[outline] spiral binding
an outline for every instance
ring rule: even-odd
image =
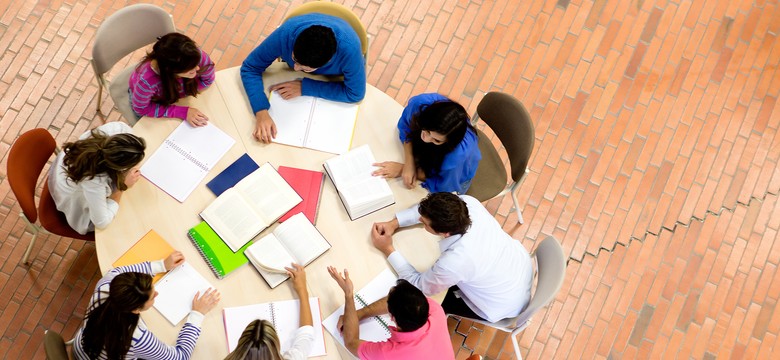
[[[191,241],[201,256],[206,262],[207,265],[212,271],[218,279],[222,279],[225,275],[213,265],[213,261],[216,259],[212,259],[206,255],[199,242],[194,238],[193,231],[189,231],[187,236]]]
[[[167,145],[185,158],[190,161],[204,171],[210,171],[207,165],[201,162],[190,154],[188,151],[180,147],[174,142],[168,139],[165,140],[166,145]]]
[[[377,321],[385,330],[390,336],[391,332],[389,326],[382,318],[378,316],[374,316],[373,319]],[[358,302],[363,306],[361,307],[368,307],[368,305],[366,301],[359,295],[361,294],[355,294],[355,297]]]
[[[276,328],[276,316],[275,305],[272,301],[269,305],[270,310],[271,314],[271,321],[275,328]]]

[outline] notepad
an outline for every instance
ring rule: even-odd
[[[184,263],[170,271],[156,284],[155,289],[158,293],[155,299],[154,307],[175,327],[192,309],[192,301],[196,293],[202,295],[209,288],[213,287],[209,282],[188,263]]]
[[[203,221],[188,231],[188,236],[191,241],[214,274],[218,279],[222,279],[230,273],[249,262],[243,251],[251,244],[248,243],[234,253],[206,222]]]
[[[200,127],[192,127],[188,122],[183,121],[165,140],[161,146],[152,154],[140,169],[142,175],[154,184],[180,202],[184,202],[186,199],[214,166],[234,144],[235,140],[211,123]]]
[[[113,267],[126,266],[148,261],[155,261],[166,258],[175,251],[173,247],[157,233],[153,230],[149,230],[146,234],[112,264]],[[157,283],[162,278],[164,274],[158,274],[153,278],[153,283]]]
[[[395,203],[393,192],[384,178],[373,176],[372,172],[377,168],[373,165],[376,161],[368,145],[366,144],[351,150],[346,153],[327,160],[323,165],[328,175],[333,182],[339,196],[349,216],[353,220]]]
[[[270,106],[269,113],[277,128],[277,135],[273,141],[277,143],[312,149],[331,153],[340,154],[349,150],[354,132],[359,105],[355,104],[337,102],[310,96],[300,96],[287,100],[283,99],[279,94],[274,92],[269,97]]]
[[[278,222],[284,222],[292,216],[302,211],[312,224],[316,224],[316,216],[323,184],[324,174],[320,171],[314,171],[283,166],[279,166],[278,172],[302,198],[302,202],[294,207],[280,218]]]
[[[201,212],[201,216],[228,245],[232,251],[236,252],[259,233],[269,226],[285,213],[302,201],[300,197],[269,163],[265,163],[258,169],[246,177],[233,187],[223,193]]]
[[[232,352],[235,348],[242,333],[248,324],[257,319],[268,320],[273,324],[278,336],[282,353],[291,348],[294,338],[294,333],[300,326],[300,303],[297,299],[235,307],[223,308],[223,320],[227,339],[228,351]],[[308,357],[322,356],[326,354],[324,339],[324,334],[321,324],[321,315],[318,297],[310,297],[309,299],[313,322],[314,334],[314,342]]]
[[[386,296],[391,288],[396,284],[397,278],[390,269],[385,269],[364,287],[355,293],[355,301],[356,309],[361,309]],[[379,342],[387,340],[390,336],[390,326],[396,326],[388,314],[367,318],[359,322],[359,338],[364,341]],[[337,327],[337,323],[340,316],[344,314],[344,305],[343,305],[321,323],[339,344],[344,345],[344,340],[342,335]]]
[[[249,155],[245,153],[209,182],[205,185],[217,196],[221,195],[225,191],[235,185],[241,180],[260,167]]]

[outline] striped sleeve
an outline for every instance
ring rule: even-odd
[[[201,92],[208,87],[214,82],[215,78],[215,65],[206,52],[201,49],[201,60],[198,66],[202,69],[206,70],[198,75],[198,92]]]
[[[136,358],[162,360],[184,360],[190,358],[201,331],[200,328],[187,321],[180,331],[176,341],[176,345],[172,346],[166,344],[158,339],[152,332],[147,329],[141,329],[141,333],[139,337],[133,339],[132,350],[133,354]]]
[[[189,108],[185,106],[172,105],[166,106],[152,102],[152,97],[156,94],[160,92],[161,81],[158,76],[149,73],[154,73],[147,64],[143,64],[129,80],[135,84],[131,84],[130,100],[133,111],[143,116],[156,117],[172,117],[186,120],[187,114]]]

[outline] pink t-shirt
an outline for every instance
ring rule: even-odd
[[[358,356],[362,359],[455,359],[446,322],[446,316],[441,306],[429,297],[429,315],[427,323],[417,330],[410,332],[399,332],[395,327],[391,327],[391,336],[386,342],[362,342],[358,349]]]

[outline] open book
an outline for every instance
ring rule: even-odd
[[[288,211],[303,200],[269,163],[265,163],[258,169],[224,192],[199,214],[227,244],[235,252]]]
[[[184,120],[164,141],[162,145],[152,154],[140,169],[142,175],[157,186],[180,202],[186,199],[214,166],[234,144],[235,140],[211,123],[201,127],[193,127]]]
[[[368,145],[363,145],[348,152],[325,161],[324,168],[334,184],[340,198],[349,216],[353,220],[395,203],[393,194],[386,180],[381,177],[375,177],[371,173],[376,169],[373,165],[376,161]]]
[[[338,154],[346,152],[350,146],[357,118],[358,104],[342,103],[309,96],[300,96],[287,100],[283,99],[278,93],[272,93],[269,99],[270,105],[269,114],[274,121],[278,131],[273,142]]]
[[[294,263],[306,266],[326,251],[331,248],[330,244],[302,213],[298,213],[276,227],[273,232],[264,236],[248,247],[244,253],[249,260],[254,265],[272,289],[289,278],[285,269]]]
[[[356,309],[361,309],[386,296],[391,288],[396,284],[397,278],[390,269],[386,269],[372,280],[364,287],[355,293],[355,301]],[[366,341],[379,342],[387,340],[390,336],[390,326],[395,326],[389,315],[390,314],[383,315],[364,319],[359,322],[359,339]],[[321,323],[340,345],[344,345],[344,340],[340,330],[337,327],[337,323],[340,316],[344,314],[344,305],[343,305]]]
[[[155,290],[159,293],[155,299],[154,306],[172,325],[176,326],[192,309],[192,301],[196,293],[200,292],[201,295],[212,286],[207,280],[190,265],[186,261],[183,264],[170,271],[161,279],[155,285]]]
[[[232,352],[237,346],[239,338],[248,324],[257,319],[268,320],[273,324],[278,336],[282,353],[286,351],[292,346],[295,331],[299,328],[300,316],[300,303],[297,299],[235,307],[228,307],[223,309],[223,318],[227,339],[228,351]],[[319,298],[311,296],[309,299],[313,322],[314,334],[314,340],[309,357],[326,355],[323,329],[320,325],[321,321]]]

